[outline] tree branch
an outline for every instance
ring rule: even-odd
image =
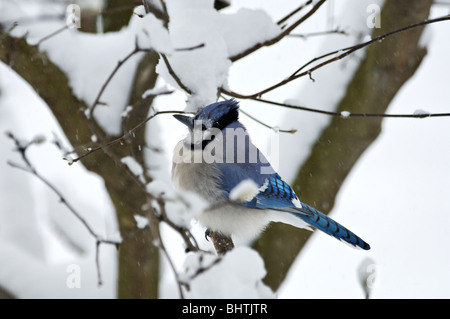
[[[426,25],[450,20],[450,15],[445,16],[429,20],[424,20],[418,23],[414,23],[407,26],[403,26],[399,28],[384,34],[378,35],[370,40],[353,46],[333,51],[313,59],[308,62],[296,70],[293,74],[281,81],[265,89],[253,94],[247,95],[229,91],[222,88],[222,92],[228,95],[243,99],[255,99],[265,94],[289,83],[304,76],[310,76],[315,71],[329,64],[340,60],[348,56],[356,51],[375,43],[381,42],[390,37],[403,32],[415,29],[420,28]],[[330,56],[335,56],[318,64],[302,72],[305,68],[314,63]]]
[[[407,118],[409,119],[414,118],[418,119],[440,117],[450,117],[450,113],[433,113],[422,110],[416,110],[412,113],[408,114],[397,114],[377,113],[355,112],[351,112],[344,110],[338,112],[332,111],[328,111],[316,108],[312,108],[298,105],[294,105],[293,103],[283,103],[261,98],[252,98],[248,98],[250,99],[256,101],[273,105],[286,108],[315,113],[322,114],[334,117],[338,117],[343,119],[350,118]],[[223,93],[232,97],[236,97],[233,92]],[[284,132],[295,133],[294,130],[288,130]],[[265,126],[271,128],[271,127],[261,122]]]
[[[270,46],[280,41],[302,23],[312,16],[327,0],[320,0],[312,7],[310,11],[309,11],[290,26],[286,28],[277,36],[272,39],[266,41],[262,43],[258,43],[244,51],[229,58],[233,62],[234,62],[252,53],[265,46]],[[300,8],[294,11],[294,15],[299,10],[303,9],[304,5],[303,4]],[[289,17],[293,14],[287,16]]]

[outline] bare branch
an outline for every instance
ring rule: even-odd
[[[265,46],[270,46],[278,42],[293,31],[293,30],[310,17],[327,1],[325,0],[321,0],[313,6],[313,8],[303,16],[300,18],[290,26],[288,27],[276,37],[272,39],[266,41],[262,43],[258,43],[244,51],[229,58],[232,62],[236,61],[244,57]]]
[[[392,114],[370,113],[352,113],[344,111],[342,112],[337,112],[329,111],[313,108],[285,103],[278,102],[266,99],[249,97],[249,99],[257,101],[282,107],[316,113],[327,115],[335,117],[346,118],[354,117],[371,118],[417,118],[440,117],[450,117],[450,113],[431,113],[423,111],[417,111],[413,113],[409,114]],[[240,97],[232,92],[224,92],[224,94],[234,97]]]
[[[54,193],[58,196],[60,202],[66,206],[69,210],[82,224],[96,241],[96,255],[95,259],[97,268],[98,283],[99,287],[102,283],[100,268],[99,263],[99,247],[101,244],[120,245],[122,241],[117,241],[105,239],[98,235],[95,231],[89,224],[66,199],[60,191],[48,180],[41,175],[37,171],[27,157],[26,152],[31,145],[36,144],[32,141],[24,145],[10,132],[6,135],[13,140],[16,146],[16,150],[20,153],[23,160],[26,165],[26,167],[21,166],[15,163],[8,161],[7,163],[12,167],[21,169],[33,175],[41,181]]]
[[[53,32],[46,36],[40,39],[36,44],[38,47],[43,42],[60,33],[68,29],[68,26],[66,25],[64,26],[59,28]]]
[[[277,24],[280,25],[287,21],[290,18],[294,15],[299,12],[307,6],[311,4],[312,2],[312,0],[308,0],[307,2],[301,5],[296,9],[291,12],[283,18],[278,21]]]
[[[176,224],[168,218],[165,207],[165,202],[169,199],[163,199],[160,195],[156,200],[161,210],[160,220],[166,223],[167,224],[176,231],[178,232],[183,239],[186,245],[186,251],[191,251],[195,252],[200,250],[199,246],[195,238],[189,230]]]
[[[106,80],[103,84],[89,110],[89,120],[93,119],[93,114],[95,109],[97,105],[102,104],[100,100],[105,90],[115,75],[124,63],[128,61],[132,57],[136,54],[142,52],[147,52],[153,50],[150,48],[140,48],[136,42],[135,48],[126,55],[123,59],[118,61],[115,67]],[[192,94],[192,91],[183,84],[171,66],[166,55],[162,53],[160,54],[166,65],[170,73],[180,87],[188,94]],[[192,47],[182,48],[175,49],[175,51],[189,51],[197,49],[204,47],[203,43]]]
[[[254,99],[263,95],[297,79],[306,76],[306,75],[311,76],[312,72],[313,72],[331,63],[335,62],[344,58],[356,51],[375,43],[382,41],[387,38],[396,34],[420,27],[426,25],[450,20],[450,15],[424,21],[407,26],[384,34],[376,37],[370,40],[353,46],[330,52],[321,56],[314,58],[302,66],[287,78],[270,87],[256,93],[249,95],[245,95],[237,93],[232,93],[222,88],[222,92],[235,97],[245,99]],[[308,66],[318,61],[331,56],[335,56],[300,73],[303,70]]]
[[[290,34],[287,36],[292,37],[293,37],[305,39],[309,37],[326,35],[333,34],[348,35],[348,33],[346,31],[338,29],[332,29],[334,30],[322,31],[309,33],[303,34]]]
[[[187,93],[191,96],[192,92],[187,86],[185,86],[181,80],[175,72],[172,67],[166,55],[165,54],[161,54],[161,56],[166,65],[167,69],[168,69],[169,73],[180,87],[181,88]]]
[[[252,116],[246,112],[241,109],[240,112],[244,114],[248,117],[255,121],[256,122],[266,127],[275,131],[277,131],[283,133],[288,133],[293,134],[297,132],[297,130],[296,129],[286,130],[278,129],[267,124],[263,122]]]
[[[118,61],[117,64],[106,80],[103,84],[94,101],[89,109],[89,120],[93,119],[93,114],[96,107],[99,103],[100,99],[104,92],[104,91],[116,73],[124,63],[130,59],[133,56],[139,52],[144,51],[144,49],[140,49],[136,44],[135,48],[124,58],[123,59]]]
[[[205,47],[205,45],[206,44],[202,43],[201,44],[190,47],[182,48],[176,48],[175,51],[180,51],[178,52],[185,51],[190,51],[198,49]]]

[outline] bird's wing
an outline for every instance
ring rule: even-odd
[[[250,208],[274,210],[289,213],[302,220],[312,227],[319,229],[327,234],[356,247],[366,250],[371,248],[366,242],[349,230],[326,215],[304,203],[300,201],[290,186],[276,173],[266,175],[258,173],[261,168],[259,164],[230,164],[222,167],[222,172],[220,180],[221,186],[226,191],[228,196],[233,188],[246,179],[252,179],[259,187],[259,191],[254,198],[248,201],[237,203]]]

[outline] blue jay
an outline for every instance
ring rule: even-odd
[[[290,186],[281,179],[264,156],[251,141],[246,129],[239,121],[239,103],[232,99],[211,104],[203,108],[194,117],[178,114],[173,116],[188,127],[190,133],[176,145],[174,152],[172,171],[172,181],[176,187],[197,193],[209,203],[210,207],[198,217],[198,221],[210,231],[219,232],[223,234],[250,237],[259,233],[272,221],[287,223],[302,228],[312,230],[311,227],[319,229],[327,234],[356,247],[367,250],[371,247],[362,239],[329,217],[300,201]],[[240,186],[242,191],[235,193]],[[249,186],[242,187],[247,181]]]

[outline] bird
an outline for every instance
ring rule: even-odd
[[[272,222],[280,222],[310,230],[317,229],[351,246],[369,251],[370,245],[351,231],[318,210],[300,201],[291,186],[283,180],[273,168],[265,156],[252,142],[246,128],[239,120],[239,103],[235,98],[210,104],[201,109],[193,116],[175,113],[174,117],[188,128],[188,134],[176,144],[173,154],[172,165],[172,181],[175,188],[195,193],[204,199],[210,206],[195,218],[206,228],[206,233],[213,231],[224,235],[248,238],[256,237]]]

